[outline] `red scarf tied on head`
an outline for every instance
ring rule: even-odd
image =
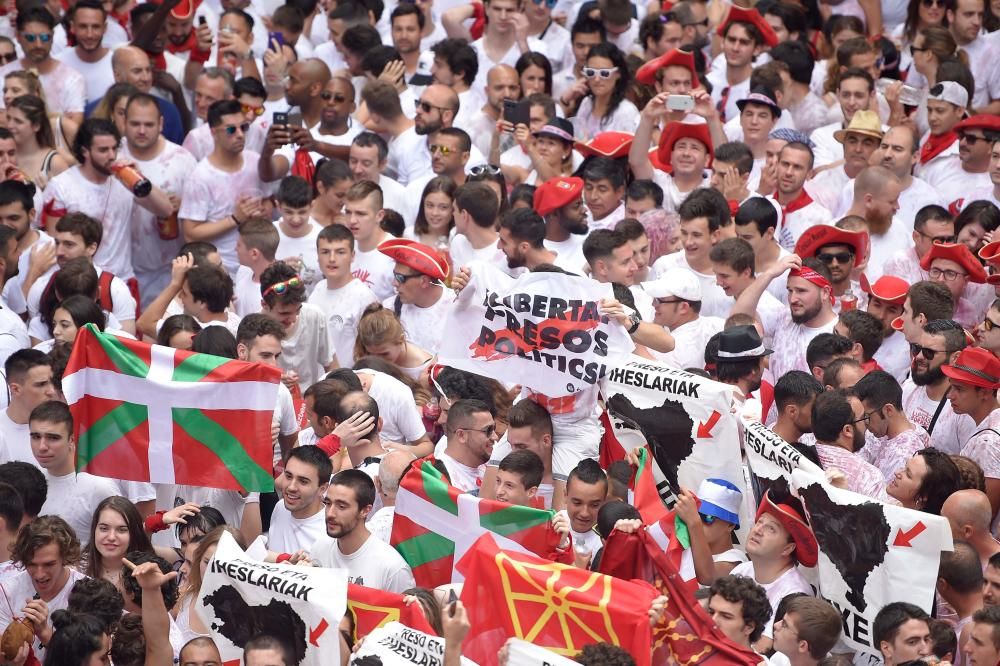
[[[807,266],[804,266],[798,269],[794,269],[789,272],[789,277],[799,277],[821,288],[826,288],[831,289],[830,296],[830,302],[832,306],[835,301],[832,291],[832,285],[824,276]]]

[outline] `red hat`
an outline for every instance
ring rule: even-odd
[[[994,241],[983,246],[978,253],[979,257],[994,267],[1000,267],[1000,241]],[[1000,274],[988,274],[986,281],[992,285],[996,285],[1000,284]]]
[[[378,247],[379,251],[399,263],[403,264],[416,271],[437,280],[442,281],[447,279],[450,271],[448,262],[438,251],[429,246],[410,239],[391,239],[381,243]]]
[[[669,66],[677,66],[687,68],[691,73],[693,83],[697,84],[698,78],[693,53],[675,48],[645,63],[638,70],[635,77],[638,82],[647,85],[654,85],[656,81],[656,75],[658,71]]]
[[[942,372],[954,381],[982,388],[991,389],[1000,388],[1000,360],[991,352],[980,347],[967,347],[960,352],[953,364],[945,364],[941,366]]]
[[[172,9],[170,13],[174,18],[182,20],[191,18],[200,4],[200,0],[180,0],[178,4]]]
[[[587,142],[575,141],[575,147],[578,152],[585,157],[594,156],[601,156],[614,159],[627,157],[633,140],[633,134],[625,132],[609,131],[600,133]]]
[[[535,189],[533,202],[535,211],[541,216],[545,216],[568,205],[581,196],[584,188],[584,181],[578,177],[561,177],[550,179]]]
[[[775,517],[790,534],[795,545],[794,554],[799,563],[806,567],[812,567],[816,565],[818,558],[818,544],[812,530],[801,512],[790,504],[775,504],[770,497],[770,491],[767,491],[761,500],[756,516],[757,521],[764,513],[768,513]]]
[[[683,138],[689,138],[700,142],[705,145],[708,156],[708,167],[712,162],[712,156],[714,149],[707,123],[694,123],[673,121],[667,124],[660,137],[659,145],[656,151],[659,164],[653,165],[664,171],[669,171],[663,166],[669,166],[672,151],[676,142]]]
[[[966,129],[980,129],[991,132],[1000,132],[1000,117],[990,114],[979,114],[971,116],[960,121],[954,126],[953,131],[957,132]]]
[[[958,264],[965,269],[971,282],[980,283],[986,283],[986,274],[982,265],[964,243],[934,243],[931,248],[920,261],[920,267],[928,272],[934,259],[941,258],[950,260]]]
[[[814,257],[820,248],[827,245],[846,245],[853,248],[856,259],[859,262],[863,260],[867,253],[869,242],[868,232],[847,230],[825,224],[817,224],[803,232],[795,246],[795,254],[803,258]]]
[[[866,275],[862,273],[860,280],[860,284],[863,291],[871,296],[891,305],[903,306],[908,293],[909,285],[906,281],[899,277],[888,275],[884,275],[873,283],[870,283]]]
[[[762,36],[766,45],[772,48],[778,45],[779,39],[774,31],[755,8],[745,9],[734,4],[730,8],[729,12],[724,20],[717,29],[717,33],[720,37],[724,37],[727,29],[730,24],[734,22],[740,22],[749,23],[753,25],[758,29]]]

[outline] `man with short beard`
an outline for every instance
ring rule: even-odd
[[[534,210],[545,219],[545,230],[544,245],[547,250],[556,253],[555,264],[573,273],[581,274],[586,261],[583,255],[583,241],[588,232],[587,211],[583,201],[584,181],[576,177],[560,177],[547,181],[538,187],[534,194]]]
[[[890,170],[882,166],[873,166],[861,170],[854,182],[854,196],[852,205],[845,214],[845,217],[856,216],[863,218],[867,223],[870,241],[868,263],[866,273],[869,278],[876,279],[883,274],[885,264],[895,250],[906,245],[910,240],[910,232],[905,224],[893,224],[893,220],[899,207],[898,203],[901,186],[899,178]]]
[[[868,241],[867,233],[851,231],[826,224],[819,224],[806,230],[799,239],[795,248],[795,253],[802,258],[814,257],[827,266],[831,274],[832,295],[836,298],[833,308],[838,314],[841,309],[840,297],[849,294],[858,295],[859,289],[851,279],[851,274],[855,267],[863,261]]]
[[[499,226],[498,247],[506,257],[508,269],[526,268],[530,270],[541,264],[554,264],[557,260],[557,254],[543,246],[546,229],[545,220],[532,208],[516,208],[509,211],[501,217]]]
[[[947,398],[950,382],[941,369],[944,364],[951,362],[966,345],[965,333],[960,325],[953,320],[943,319],[930,322],[924,326],[918,342],[911,344],[912,365],[910,378],[903,383],[903,411],[909,421],[927,430],[931,438],[931,445],[949,454],[957,454],[975,430],[975,424],[969,416],[956,414]]]
[[[70,10],[68,14],[70,28],[74,36],[76,44],[74,48],[68,48],[59,53],[58,60],[83,75],[86,82],[86,94],[88,100],[100,99],[114,82],[111,64],[111,50],[102,45],[106,27],[106,14],[103,4],[98,0],[80,0]]]
[[[776,190],[773,194],[773,199],[780,205],[782,213],[782,226],[777,238],[780,245],[787,250],[793,249],[804,232],[814,225],[828,224],[831,214],[827,209],[814,201],[804,188],[805,183],[813,167],[813,152],[809,145],[795,141],[784,144],[778,154],[775,168]],[[771,142],[781,138],[771,138]]]
[[[884,478],[879,469],[862,458],[859,453],[865,445],[866,413],[862,402],[856,396],[846,397],[838,391],[828,391],[818,396],[813,404],[812,413],[813,432],[816,438],[816,449],[823,468],[827,470],[835,469],[841,471],[847,479],[848,490],[879,500],[886,500]]]

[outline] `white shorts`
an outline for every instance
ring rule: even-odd
[[[552,472],[554,481],[566,481],[570,472],[585,458],[598,459],[603,431],[603,426],[598,416],[594,415],[577,421],[563,422],[553,418]]]

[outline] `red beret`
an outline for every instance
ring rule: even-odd
[[[659,70],[669,66],[678,66],[686,68],[692,73],[692,84],[697,85],[698,80],[693,53],[675,48],[643,64],[638,70],[635,77],[638,82],[647,85],[655,85],[656,75]]]
[[[831,225],[819,224],[811,227],[802,233],[795,247],[795,254],[803,258],[813,257],[821,247],[828,245],[847,245],[854,249],[856,259],[859,263],[867,254],[869,240],[867,232],[845,230]]]
[[[746,9],[735,5],[732,5],[726,17],[717,29],[717,33],[720,37],[724,37],[727,29],[730,24],[734,22],[750,23],[758,29],[762,36],[766,45],[772,48],[776,46],[779,42],[777,35],[771,27],[755,8]]]
[[[982,265],[964,243],[934,243],[931,248],[921,260],[920,266],[924,271],[929,271],[933,260],[939,258],[951,260],[964,268],[970,281],[976,283],[986,283],[986,273]]]
[[[437,280],[443,281],[447,279],[450,271],[448,262],[438,251],[429,246],[410,239],[389,239],[378,246],[379,251],[399,263],[403,264],[416,271]]]
[[[627,157],[633,140],[633,134],[625,132],[609,131],[600,133],[587,142],[575,141],[575,147],[578,152],[585,157],[596,156],[601,156],[614,159]]]
[[[883,275],[873,283],[870,283],[866,275],[862,274],[860,278],[860,284],[863,291],[873,297],[877,298],[882,301],[894,305],[903,305],[908,294],[909,284],[901,278],[889,275]]]
[[[709,158],[707,165],[711,165],[714,148],[707,123],[694,123],[673,121],[667,124],[661,135],[657,152],[658,160],[661,166],[653,165],[662,170],[670,172],[663,166],[669,166],[672,151],[677,141],[683,138],[689,138],[700,142],[705,146]]]
[[[533,204],[535,211],[543,217],[570,204],[582,195],[584,187],[584,181],[578,177],[559,177],[547,181],[535,189]]]

